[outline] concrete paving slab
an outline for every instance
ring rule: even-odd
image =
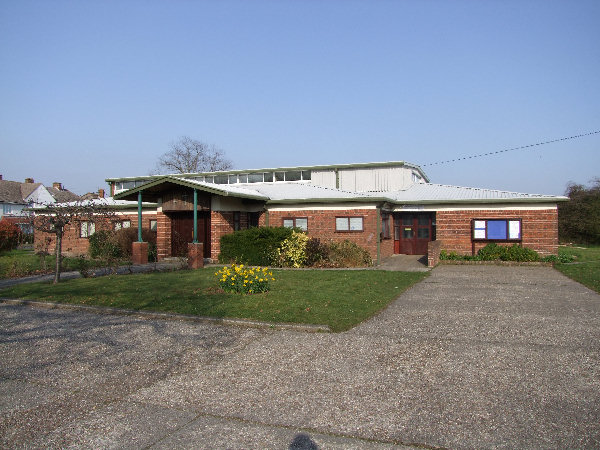
[[[424,447],[476,448],[598,448],[600,442],[600,296],[547,267],[441,266],[422,282],[407,291],[380,314],[344,334],[321,334],[251,329],[205,324],[153,320],[0,304],[0,392],[24,391],[0,409],[0,446],[115,447],[126,441],[133,446],[189,447],[270,448],[287,447],[302,432],[305,444],[333,448],[406,445]]]
[[[113,403],[102,409],[94,411],[80,420],[65,424],[40,439],[35,440],[31,446],[35,448],[109,448],[114,449],[137,448],[146,448],[164,439],[193,420],[197,416],[194,413],[153,405],[119,401]]]
[[[240,448],[307,450],[345,449],[349,450],[358,449],[377,450],[411,448],[411,447],[352,438],[315,433],[311,431],[289,428],[268,426],[236,420],[207,416],[201,416],[180,430],[151,447],[155,449],[190,449]]]

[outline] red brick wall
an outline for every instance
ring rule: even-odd
[[[234,233],[234,211],[211,211],[211,217],[210,221],[211,231],[211,259],[217,261],[220,251],[220,238],[224,235]],[[248,212],[243,212],[239,212],[240,218],[240,229],[248,229]],[[265,222],[264,213],[261,213],[259,217],[259,226],[264,226]]]
[[[472,254],[471,219],[516,218],[522,219],[522,246],[533,249],[542,255],[557,254],[558,248],[558,214],[556,208],[545,210],[482,210],[440,211],[436,212],[436,240],[442,241],[442,248],[447,251],[454,251],[460,254]],[[485,246],[488,242],[475,242],[475,252]]]
[[[171,219],[165,214],[161,212],[157,212],[156,218],[157,220],[157,260],[160,261],[166,258],[171,256]]]
[[[76,256],[88,254],[89,244],[88,238],[84,238],[80,237],[80,221],[75,221],[65,227],[62,243],[62,252],[64,256]],[[34,234],[34,248],[36,252],[46,251],[52,254],[55,250],[56,239],[54,234],[46,233],[35,229]],[[134,214],[120,215],[115,217],[111,217],[110,220],[99,218],[94,221],[96,231],[103,229],[113,229],[113,221],[131,220],[131,227],[137,227],[138,223],[137,213]],[[142,228],[145,229],[149,228],[149,223],[151,219],[156,219],[156,215],[152,214],[144,214],[142,218]]]
[[[375,262],[377,259],[377,242],[379,238],[377,231],[378,229],[377,219],[378,215],[376,209],[350,209],[346,210],[314,210],[292,211],[269,211],[269,226],[283,226],[283,218],[298,217],[304,217],[308,218],[308,228],[307,235],[318,238],[323,242],[350,240],[369,252]],[[341,216],[363,216],[363,231],[359,232],[336,232],[335,225],[335,218]],[[393,240],[384,240],[381,246],[381,257],[393,255]]]

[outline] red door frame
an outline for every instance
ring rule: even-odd
[[[398,254],[419,255],[427,255],[428,242],[435,240],[435,213],[431,212],[407,212],[403,213],[394,213],[394,253]]]

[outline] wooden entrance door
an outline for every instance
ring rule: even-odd
[[[433,213],[401,213],[394,215],[394,251],[399,254],[418,255],[427,255],[428,242],[434,239]]]
[[[181,257],[187,256],[188,248],[188,243],[193,242],[193,212],[184,211],[186,212],[178,212],[170,213],[171,221],[171,255]],[[210,257],[210,245],[208,217],[208,213],[199,211],[197,216],[198,238],[198,242],[204,243],[204,257]]]

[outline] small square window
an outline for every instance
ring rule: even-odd
[[[363,217],[336,217],[336,231],[363,231]]]
[[[306,218],[299,218],[295,219],[295,226],[298,228],[302,229],[303,231],[307,231],[308,225],[308,219]]]
[[[149,226],[151,231],[157,231],[157,220],[151,218]]]

